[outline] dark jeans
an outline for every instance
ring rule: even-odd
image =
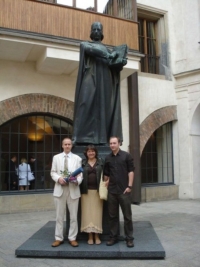
[[[131,201],[131,195],[130,193],[122,194],[116,194],[108,193],[108,208],[109,218],[110,234],[110,238],[117,240],[117,238],[119,230],[119,207],[120,205],[124,218],[124,227],[125,239],[128,240],[133,240],[133,225],[132,220]]]

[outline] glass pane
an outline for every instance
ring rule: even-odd
[[[97,12],[102,13],[103,13],[105,9],[108,2],[111,2],[107,0],[98,0],[97,5]]]
[[[13,121],[11,125],[11,131],[17,133],[18,133],[19,129],[19,120],[17,119]]]
[[[27,118],[25,117],[21,118],[20,117],[19,124],[19,128],[20,126],[19,131],[22,133],[27,133],[27,124],[28,126]]]
[[[52,136],[46,135],[45,134],[44,139],[45,152],[51,152],[52,150],[53,141],[52,140]]]
[[[53,129],[52,130],[53,127],[53,118],[49,116],[45,116],[44,119],[45,117],[45,121],[50,128],[51,126],[52,131],[53,133]]]
[[[52,126],[53,130],[52,128],[54,134],[60,134],[61,127],[61,123],[60,119],[56,118],[53,118],[53,122],[52,120],[53,124],[53,128]]]
[[[73,6],[73,0],[57,0],[57,4],[60,4],[69,6]]]
[[[44,134],[51,135],[53,134],[52,123],[52,118],[48,117],[44,117]]]
[[[9,153],[10,147],[9,135],[5,133],[6,134],[2,133],[1,138],[1,153],[4,154],[4,153],[7,154]]]
[[[128,19],[133,19],[133,7],[132,5],[133,1],[127,0],[117,0],[118,16],[118,17]]]
[[[144,37],[139,37],[139,51],[142,53],[146,52],[144,50]]]
[[[10,152],[12,153],[16,153],[14,154],[18,153],[20,146],[19,148],[19,144],[18,140],[19,136],[18,134],[11,134],[10,137],[10,148],[11,146]]]
[[[106,3],[104,10],[103,8],[103,12],[104,14],[113,15],[114,14],[113,7],[113,0],[111,0],[107,2],[107,5]]]
[[[18,136],[19,140],[20,153],[21,152],[27,152],[28,150],[27,140],[27,136],[24,134],[19,134],[19,138]]]
[[[69,123],[62,121],[61,122],[61,135],[65,135],[65,137],[71,137],[72,133],[72,127]]]
[[[6,191],[7,189],[6,179],[7,179],[6,164],[6,162],[1,156],[0,161],[0,170],[1,174],[0,179],[0,191]]]
[[[8,123],[9,124],[5,124],[5,125],[1,127],[1,132],[4,133],[8,133],[10,130],[10,124]]]
[[[83,9],[88,10],[94,11],[94,0],[83,0],[85,1],[81,0],[76,0],[76,7],[79,8]]]
[[[143,36],[144,35],[143,30],[143,26],[144,20],[140,19],[138,19],[138,24],[139,22],[138,27],[138,32],[139,36]]]
[[[60,135],[54,135],[54,136],[53,140],[54,138],[53,145],[53,149],[54,155],[56,153],[60,153],[62,150],[62,146],[61,141],[62,143]]]

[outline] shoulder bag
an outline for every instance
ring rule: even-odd
[[[101,178],[99,186],[99,193],[100,199],[105,200],[107,200],[108,190],[106,186],[105,187],[105,182],[103,180],[101,175]]]

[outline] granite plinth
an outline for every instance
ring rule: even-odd
[[[70,246],[67,240],[67,238],[61,246],[54,248],[50,246],[54,240],[55,222],[50,221],[19,247],[15,250],[15,255],[19,257],[34,257],[57,258],[70,258],[77,259],[84,258],[93,259],[95,258],[102,259],[165,259],[165,252],[150,222],[146,221],[138,221],[133,223],[134,227],[134,242],[135,246],[132,248],[127,248],[125,241],[120,241],[116,244],[112,246],[106,246],[106,241],[108,238],[108,236],[102,235],[102,243],[99,245],[87,245],[87,235],[83,238],[78,239],[79,247],[74,248]],[[123,223],[120,223],[120,232],[123,233]]]

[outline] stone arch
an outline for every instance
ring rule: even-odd
[[[177,107],[175,106],[169,106],[157,110],[152,113],[141,123],[140,128],[140,155],[141,155],[146,144],[153,132],[166,123],[175,120],[177,120]]]
[[[193,198],[200,198],[200,190],[199,192],[200,184],[200,164],[199,166],[200,154],[199,148],[200,144],[200,119],[199,121],[200,115],[200,103],[199,103],[194,112],[193,115],[191,122],[190,133],[190,139],[191,149],[190,158],[192,165],[191,163],[192,169],[191,167],[192,177],[191,175],[192,186]]]
[[[190,111],[189,118],[189,122],[191,123],[191,127],[192,129],[192,125],[194,118],[194,117],[196,114],[196,110],[199,109],[200,101],[200,97],[198,97],[196,101],[194,103]]]
[[[40,94],[36,93],[37,94],[26,94],[10,98],[0,102],[0,125],[18,116],[30,113],[37,112],[41,112],[54,114],[73,120],[74,103],[72,101],[59,97],[51,95],[44,94]]]

